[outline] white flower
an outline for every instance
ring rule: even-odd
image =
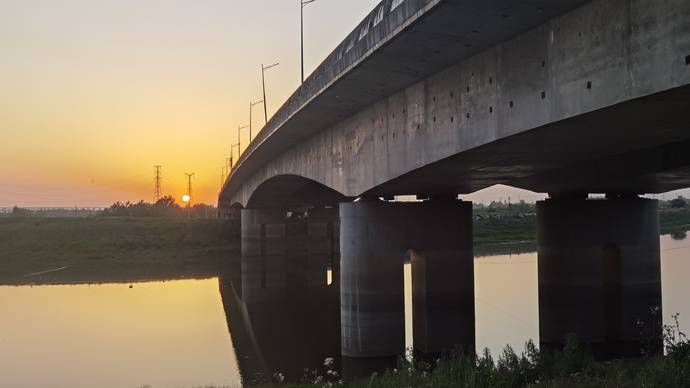
[[[284,382],[285,378],[285,377],[281,372],[277,372],[273,374],[273,379],[279,383],[280,383]]]
[[[334,358],[330,357],[329,357],[324,360],[324,364],[323,365],[329,368],[331,368],[333,367],[335,362]]]

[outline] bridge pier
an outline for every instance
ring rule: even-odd
[[[298,292],[303,289],[327,286],[327,272],[331,271],[333,280],[338,277],[339,265],[338,208],[318,208],[300,209],[281,207],[274,208],[243,209],[241,218],[242,288],[242,298],[247,303],[270,300],[284,297],[284,293],[293,291]]]
[[[661,291],[659,225],[657,210],[657,201],[632,197],[601,200],[588,200],[584,198],[569,198],[549,199],[538,203],[538,260],[540,339],[542,349],[561,349],[565,336],[571,334],[591,349],[595,357],[604,359],[639,355],[647,340],[661,334]],[[660,344],[656,343],[647,351],[658,351]],[[649,338],[642,338],[640,334],[644,330]],[[639,326],[638,320],[645,322],[644,328]],[[653,314],[649,311],[659,309]]]
[[[406,257],[411,257],[412,263],[414,334],[415,348],[425,353],[434,353],[459,347],[474,352],[474,286],[471,203],[448,199],[413,203],[407,202],[381,202],[376,199],[340,204],[341,284],[341,313],[342,355],[348,357],[396,357],[404,351],[404,303],[403,264]]]
[[[326,275],[329,268],[337,278],[339,265],[338,208],[309,208],[276,207],[270,208],[246,209],[242,211],[242,279],[242,301],[246,308],[237,310],[245,315],[237,318],[249,326],[250,347],[243,350],[248,354],[238,354],[238,358],[244,356],[254,363],[254,368],[270,378],[272,373],[280,371],[291,381],[298,381],[303,374],[303,368],[319,366],[326,357],[338,356],[340,342],[340,315],[338,282],[328,284]]]

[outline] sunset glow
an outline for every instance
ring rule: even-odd
[[[153,165],[162,164],[162,194],[180,198],[186,190],[185,171],[196,171],[194,183],[195,202],[216,203],[222,169],[237,138],[237,126],[249,124],[248,102],[260,99],[260,64],[280,61],[282,65],[266,73],[268,111],[270,116],[299,85],[299,4],[280,0],[251,1],[213,0],[198,2],[167,1],[163,2],[69,0],[57,2],[28,0],[4,2],[0,18],[0,47],[4,53],[0,66],[0,133],[2,148],[0,155],[0,206],[106,206],[115,201],[153,200]],[[376,0],[357,0],[314,5],[305,10],[305,69],[309,74],[376,4]],[[253,127],[263,126],[263,115],[254,114]],[[248,131],[242,131],[242,149],[248,144]]]

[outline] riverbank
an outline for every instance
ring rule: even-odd
[[[121,282],[210,277],[217,276],[225,266],[238,266],[240,251],[239,231],[236,224],[216,219],[198,219],[141,217],[121,218],[116,217],[62,218],[40,218],[2,217],[0,221],[0,284],[40,284]],[[482,217],[474,220],[475,256],[483,256],[508,253],[536,251],[536,215],[502,214],[496,216]],[[681,234],[690,229],[690,210],[665,210],[660,212],[661,234]]]
[[[128,282],[191,278],[201,278],[217,276],[223,265],[239,264],[239,232],[228,222],[217,220],[162,218],[128,218],[96,217],[76,219],[44,218],[9,218],[0,218],[0,285],[33,284]]]
[[[500,254],[506,251],[536,251],[536,215],[532,213],[527,215],[504,213],[498,213],[491,217],[483,217],[474,221],[474,233],[475,255],[480,256],[492,254]],[[664,209],[659,211],[660,229],[660,234],[683,234],[690,229],[690,210],[682,209]]]

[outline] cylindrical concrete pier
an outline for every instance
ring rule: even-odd
[[[410,253],[414,258],[413,287],[417,306],[415,310],[415,344],[425,352],[458,347],[474,350],[474,315],[471,204],[450,199],[417,203],[369,201],[340,204],[341,312],[342,354],[348,357],[387,357],[399,355],[404,351],[404,305],[403,262]]]
[[[339,250],[337,229],[338,219],[338,208],[328,208],[292,209],[283,207],[242,210],[242,294],[244,302],[253,303],[281,296],[286,292],[310,287],[314,288],[327,286],[327,269],[337,273],[339,266]]]
[[[474,354],[475,348],[474,279],[473,233],[472,222],[472,206],[471,202],[447,201],[433,201],[421,207],[423,212],[417,219],[419,223],[415,234],[421,239],[412,246],[410,253],[412,269],[413,338],[415,352],[428,355],[433,355],[447,351],[459,351]]]
[[[538,257],[540,340],[542,349],[561,348],[566,335],[573,334],[591,349],[597,358],[612,358],[626,356],[639,356],[649,340],[661,334],[661,291],[659,225],[656,200],[636,198],[621,198],[601,200],[562,198],[538,202]],[[659,350],[657,342],[652,348],[645,351]]]
[[[271,208],[269,209],[243,209],[241,213],[241,250],[242,262],[241,266],[242,278],[241,295],[246,304],[269,300],[274,296],[279,295],[285,291],[287,280],[286,262],[287,254],[287,227],[286,208]]]

